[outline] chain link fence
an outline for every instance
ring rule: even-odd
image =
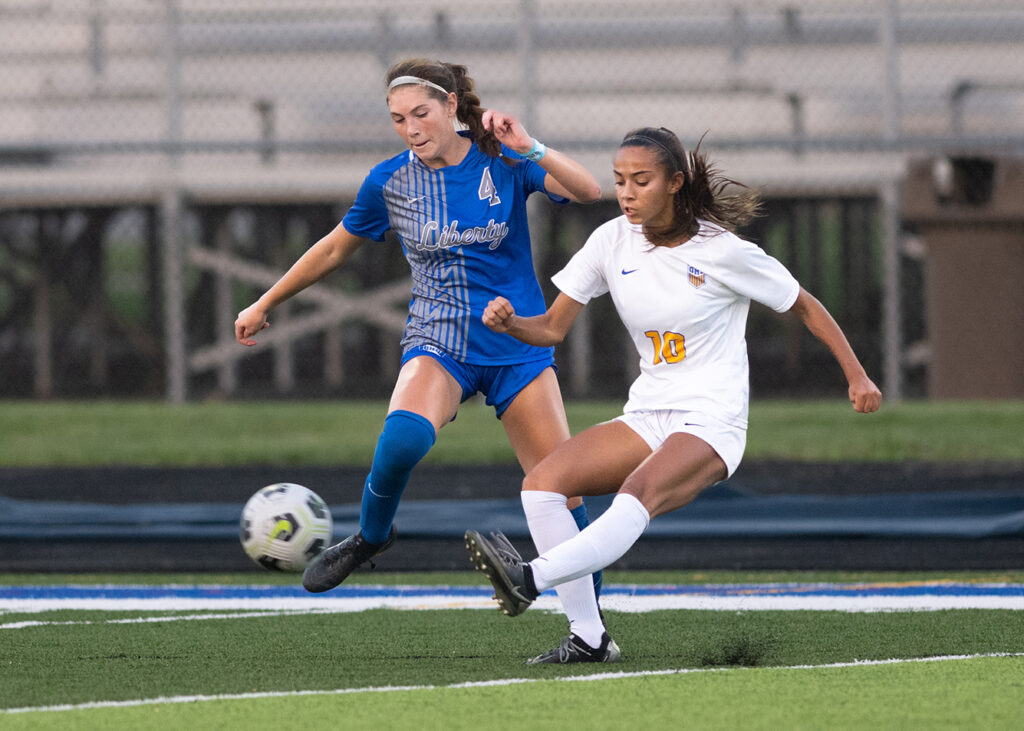
[[[179,401],[210,396],[379,397],[393,384],[409,274],[396,243],[363,247],[349,266],[275,313],[275,335],[254,352],[236,345],[231,328],[235,313],[265,289],[305,248],[338,223],[370,166],[401,149],[384,106],[383,73],[395,60],[418,55],[466,64],[486,105],[516,114],[534,136],[584,162],[611,196],[610,158],[626,130],[643,125],[668,126],[690,147],[698,142],[729,176],[762,190],[768,214],[743,232],[781,259],[833,312],[889,396],[958,396],[943,345],[944,293],[957,283],[935,241],[958,243],[981,228],[1002,227],[988,268],[1011,280],[1023,266],[1024,185],[1019,173],[1024,143],[1024,9],[1015,1],[878,0],[641,2],[525,0],[402,2],[226,0],[1,0],[0,10],[0,303],[0,395],[8,397],[138,396]],[[749,329],[754,393],[798,397],[840,393],[841,377],[826,353],[788,320],[754,308]],[[622,397],[635,372],[635,359],[608,303],[596,302],[559,353],[561,378],[569,395]],[[544,287],[594,226],[619,212],[611,199],[590,207],[531,204],[537,267]],[[1009,374],[996,394],[1024,395],[1023,334],[1011,334]],[[1016,297],[1008,280],[994,285]]]

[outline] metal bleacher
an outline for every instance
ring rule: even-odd
[[[369,166],[400,149],[384,109],[383,76],[389,64],[403,57],[423,56],[465,63],[477,82],[484,104],[517,114],[533,135],[581,160],[611,192],[610,156],[624,132],[638,125],[670,126],[691,147],[699,141],[729,175],[776,197],[860,196],[880,202],[883,230],[885,392],[899,397],[904,344],[899,297],[899,185],[913,159],[954,154],[1019,156],[1024,149],[1024,10],[1016,0],[825,0],[797,3],[779,0],[687,1],[414,0],[224,0],[3,0],[0,11],[0,225],[18,233],[0,239],[0,254],[35,248],[40,262],[52,247],[29,230],[51,230],[15,217],[71,213],[90,222],[75,229],[110,239],[105,227],[122,213],[135,216],[150,290],[159,284],[164,300],[147,311],[162,322],[137,323],[136,339],[148,338],[159,323],[161,343],[146,343],[143,350],[162,353],[168,400],[185,400],[192,376],[215,371],[222,393],[236,389],[235,363],[260,351],[241,352],[226,337],[235,309],[232,284],[263,288],[288,260],[247,262],[241,249],[266,255],[264,243],[236,240],[258,211],[277,211],[283,229],[308,216],[310,205],[335,210],[353,197]],[[308,295],[321,311],[264,340],[286,362],[292,340],[358,318],[390,334],[400,327],[403,288],[396,278],[354,298],[311,288]],[[186,309],[188,273],[199,271],[214,278],[215,338],[190,350]],[[52,394],[52,353],[38,346],[32,353],[36,396]],[[90,346],[99,384],[107,356],[95,338]],[[45,334],[54,317],[39,305],[31,329]],[[47,286],[19,282],[25,301],[47,296]],[[14,341],[47,342],[19,320]],[[291,366],[275,365],[280,393],[289,391]],[[574,238],[591,221],[564,216]],[[331,358],[337,364],[342,350],[335,333]],[[0,311],[0,324],[17,316]]]
[[[536,134],[578,154],[593,154],[603,168],[608,152],[629,127],[654,121],[674,128],[689,142],[709,130],[707,145],[726,154],[729,167],[760,185],[870,185],[871,171],[897,172],[893,154],[976,146],[1020,148],[1024,110],[1024,10],[1010,2],[762,2],[560,3],[518,0],[481,5],[467,2],[283,3],[240,0],[231,3],[19,0],[0,7],[6,72],[0,80],[0,190],[7,204],[59,197],[151,196],[172,166],[188,188],[210,196],[335,196],[353,192],[368,162],[395,145],[382,104],[381,77],[389,62],[411,54],[445,58],[469,64],[488,105],[518,113]]]

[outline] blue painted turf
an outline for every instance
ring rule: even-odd
[[[652,596],[679,595],[717,597],[736,596],[852,597],[871,596],[893,597],[928,596],[975,596],[1024,597],[1024,584],[974,583],[889,582],[884,583],[736,584],[708,585],[609,585],[603,591],[604,596]],[[158,586],[136,585],[31,585],[27,586],[0,586],[0,600],[83,599],[151,599],[170,598],[193,599],[262,599],[312,597],[299,586],[261,585],[178,585]],[[353,586],[341,586],[329,595],[334,598],[411,597],[443,595],[466,598],[489,598],[493,590],[488,586]]]

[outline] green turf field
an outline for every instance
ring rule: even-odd
[[[564,617],[534,609],[515,619],[482,609],[403,611],[380,609],[342,614],[251,615],[192,611],[50,611],[0,613],[0,729],[203,728],[236,729],[377,728],[412,729],[477,729],[515,724],[529,728],[851,728],[1017,729],[1024,707],[1024,621],[1024,612],[999,610],[891,611],[698,611],[606,612],[609,628],[623,649],[623,661],[614,665],[529,668],[522,659],[549,648],[564,632]],[[610,572],[609,582],[894,581],[892,574],[728,574],[705,576],[668,572],[629,574]],[[195,576],[124,577],[46,576],[48,583],[189,583]],[[391,577],[404,583],[477,583],[474,573],[448,575],[406,574]],[[959,574],[960,581],[1021,581],[1020,574]],[[4,577],[4,585],[28,585],[42,577]],[[262,573],[233,576],[235,583],[273,577]],[[204,583],[220,583],[221,577],[204,577]],[[939,574],[916,577],[935,582]]]
[[[313,728],[474,730],[507,727],[513,718],[517,727],[532,729],[973,729],[1017,729],[1021,716],[1020,681],[1024,658],[973,658],[952,662],[808,669],[733,669],[689,675],[625,677],[586,683],[534,682],[504,686],[412,688],[378,693],[355,693],[234,699],[55,713],[34,713],[2,717],[5,729],[41,731],[45,729],[232,729],[288,731]]]
[[[292,465],[368,464],[387,408],[385,402],[311,402],[199,403],[175,406],[149,402],[3,402],[0,423],[0,466],[163,465],[167,466]],[[1006,461],[1024,464],[1024,402],[907,402],[883,405],[882,411],[871,415],[855,414],[842,396],[826,401],[752,401],[745,459],[885,461]],[[485,464],[514,462],[514,455],[492,410],[474,399],[463,406],[455,422],[447,426],[425,460],[427,464]],[[620,413],[621,402],[570,402],[566,406],[573,433]]]
[[[1024,707],[1024,610],[962,609],[906,612],[661,610],[640,614],[607,610],[608,627],[624,650],[623,663],[601,667],[528,668],[523,659],[552,647],[564,633],[564,617],[534,609],[515,620],[480,609],[373,610],[341,614],[280,613],[264,616],[164,609],[150,611],[59,609],[14,612],[0,609],[0,729],[345,729],[618,728],[777,729],[1017,729]],[[175,407],[151,403],[4,403],[0,426],[0,466],[160,465],[179,466],[366,464],[383,417],[384,403],[204,403]],[[1022,464],[1024,403],[902,403],[870,416],[854,414],[840,397],[829,402],[753,402],[747,459],[890,461],[994,461]],[[944,580],[1024,584],[1024,572],[849,573],[717,572],[698,574],[667,572],[607,573],[607,583],[919,582]],[[427,461],[437,464],[511,462],[513,457],[493,412],[471,401],[442,435]],[[83,584],[292,584],[295,578],[254,571],[229,575],[0,575],[0,586]],[[381,574],[371,577],[379,584],[472,584],[481,581],[475,573]],[[568,403],[573,432],[618,413],[621,403]]]

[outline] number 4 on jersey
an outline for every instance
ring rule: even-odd
[[[675,332],[667,331],[663,334],[656,331],[648,331],[644,333],[652,341],[654,348],[653,364],[660,364],[663,360],[668,363],[675,363],[684,359],[686,355],[685,340],[684,336]]]
[[[497,205],[501,202],[495,185],[492,180],[489,169],[485,167],[482,174],[478,193],[480,200],[489,200],[489,206]]]

